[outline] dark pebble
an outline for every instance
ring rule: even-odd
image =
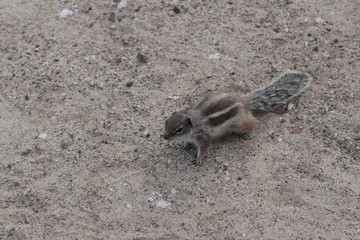
[[[178,14],[181,12],[180,8],[176,6],[174,6],[173,11]]]
[[[86,14],[88,14],[92,9],[90,6],[88,9],[83,12]]]
[[[29,100],[29,96],[27,94],[25,97],[25,100]]]
[[[65,142],[61,144],[61,148],[64,149],[68,149],[72,144],[72,142]]]
[[[143,63],[147,63],[148,62],[147,57],[140,53],[137,54],[137,60],[138,58],[139,62]]]
[[[356,137],[355,136],[354,140],[359,141],[360,140],[360,136]]]
[[[148,138],[151,136],[150,133],[148,133],[145,135],[147,139]]]
[[[22,152],[21,151],[21,156],[23,156],[27,155],[31,153],[31,150],[28,149],[26,150]]]
[[[320,49],[318,48],[320,47],[316,46],[311,50],[316,52]]]
[[[114,21],[116,20],[115,13],[110,13],[108,17],[108,21],[112,22],[116,22]]]
[[[114,59],[115,65],[119,65],[122,61],[123,60],[119,57],[117,57]]]
[[[133,86],[133,81],[130,81],[126,83],[126,86],[129,87]]]

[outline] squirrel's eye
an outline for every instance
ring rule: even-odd
[[[177,129],[176,132],[177,134],[181,134],[183,131],[183,127],[181,127]]]

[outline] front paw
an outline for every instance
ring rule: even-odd
[[[194,159],[193,157],[192,164],[193,164],[197,166],[201,165],[203,161],[203,158],[199,158],[197,154],[195,154]]]
[[[182,145],[181,149],[184,150],[190,150],[191,146],[191,143],[184,143],[184,145]]]
[[[192,160],[192,164],[194,164],[196,166],[198,166],[202,164],[202,161],[198,159],[194,159]]]

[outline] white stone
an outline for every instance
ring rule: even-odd
[[[64,9],[58,14],[60,18],[66,18],[74,13],[73,12],[73,11],[66,9]]]
[[[325,20],[319,17],[320,18],[315,18],[315,21],[318,23],[324,23],[325,21]]]
[[[170,206],[171,204],[166,202],[166,201],[162,199],[156,203],[156,206],[160,208],[165,208]]]
[[[288,111],[290,111],[295,108],[295,105],[293,103],[289,103],[287,107]]]
[[[220,58],[221,57],[217,55],[219,54],[210,54],[208,57],[208,59],[213,60],[219,60]]]
[[[118,9],[122,9],[126,7],[127,5],[127,0],[122,0],[118,3],[117,7]]]
[[[47,134],[45,133],[41,133],[38,137],[38,138],[43,139],[47,138]]]

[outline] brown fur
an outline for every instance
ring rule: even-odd
[[[236,103],[233,98],[227,97],[226,98],[220,99],[220,100],[213,103],[211,102],[209,102],[209,106],[202,110],[202,115],[205,116],[209,116],[214,113],[222,111],[229,107],[235,103]]]
[[[253,114],[249,113],[244,120],[240,127],[239,132],[242,133],[249,133],[255,128],[257,121],[252,115]]]

